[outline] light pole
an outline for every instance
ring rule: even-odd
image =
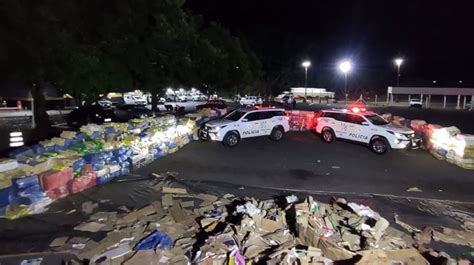
[[[344,91],[345,95],[345,104],[347,105],[348,92],[347,87],[347,73],[351,70],[352,66],[350,61],[344,61],[339,64],[339,69],[344,73],[345,81]]]
[[[305,100],[306,102],[307,94],[307,74],[308,66],[309,68],[311,64],[310,61],[304,61],[303,60],[302,65],[305,69]]]
[[[403,59],[401,58],[396,58],[394,61],[397,66],[397,86],[399,86],[400,76],[400,69],[402,62],[403,64]]]

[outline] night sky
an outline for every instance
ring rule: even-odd
[[[458,80],[463,80],[462,86],[474,87],[474,1],[415,1],[395,0],[391,1],[377,0],[372,1],[308,0],[277,1],[247,0],[187,0],[185,6],[194,13],[202,15],[206,21],[215,21],[230,29],[235,35],[242,34],[252,42],[259,52],[270,56],[278,57],[280,53],[295,54],[293,67],[298,71],[299,62],[306,57],[310,59],[313,65],[310,70],[311,82],[317,86],[329,87],[338,85],[335,81],[340,80],[337,71],[337,62],[344,58],[352,59],[355,69],[351,74],[352,82],[378,90],[385,89],[389,85],[394,85],[396,78],[396,68],[392,60],[399,55],[405,59],[402,69],[402,85],[410,86],[433,85],[431,80],[437,80],[437,86],[459,86]],[[290,43],[281,39],[294,40],[294,45]]]

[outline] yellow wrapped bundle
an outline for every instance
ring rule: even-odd
[[[37,174],[50,170],[55,166],[57,165],[58,158],[54,157],[50,157],[45,160],[45,161],[34,166],[32,166],[25,164],[19,164],[19,168],[23,171],[28,175]]]
[[[31,208],[27,206],[23,205],[9,205],[6,210],[5,215],[6,218],[11,219],[16,219],[23,216],[30,215],[33,213]]]
[[[102,130],[101,126],[96,124],[88,124],[86,125],[81,127],[80,130],[82,132],[87,135],[92,135],[95,131],[101,132]]]
[[[11,179],[14,178],[18,178],[23,177],[27,175],[23,170],[19,169],[14,169],[12,170],[7,171],[3,172],[0,172],[0,189],[6,188],[11,186],[12,184]]]
[[[179,136],[175,138],[175,143],[179,148],[183,147],[186,143],[183,137]]]
[[[74,131],[63,131],[60,135],[61,138],[68,139],[73,139],[76,135],[77,133]]]

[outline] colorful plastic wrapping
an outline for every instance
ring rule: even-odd
[[[96,186],[96,174],[91,171],[79,177],[72,179],[69,183],[69,190],[70,194],[74,194]]]
[[[162,156],[175,152],[191,140],[197,128],[196,120],[203,120],[198,116],[186,117],[178,121],[172,114],[154,118],[134,119],[127,123],[110,123],[102,125],[91,124],[81,127],[80,132],[65,131],[58,137],[43,141],[30,147],[24,147],[18,148],[9,153],[10,159],[0,164],[0,169],[6,169],[0,175],[0,215],[9,218],[17,218],[24,215],[43,212],[52,201],[63,198],[71,194],[75,194],[98,185],[103,185],[110,182],[120,176],[130,173],[131,168],[136,168],[147,164]]]

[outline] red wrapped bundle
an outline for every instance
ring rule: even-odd
[[[72,180],[73,175],[73,171],[71,167],[61,171],[54,170],[50,170],[42,173],[39,176],[43,189],[47,191],[55,189],[62,187],[67,187],[68,183]]]
[[[94,173],[93,169],[91,164],[86,164],[83,168],[81,172],[82,175],[85,175],[89,173]]]
[[[49,190],[46,191],[47,194],[50,199],[54,200],[58,199],[63,198],[69,195],[69,190],[68,192],[67,186],[63,186],[61,187]]]
[[[315,124],[314,125],[315,112],[309,111],[290,110],[285,112],[289,120],[289,123],[291,130],[310,130],[314,128]]]
[[[74,194],[82,191],[92,187],[96,186],[96,174],[92,171],[93,172],[89,172],[84,175],[77,178],[74,178],[69,184],[69,190],[71,194]]]

